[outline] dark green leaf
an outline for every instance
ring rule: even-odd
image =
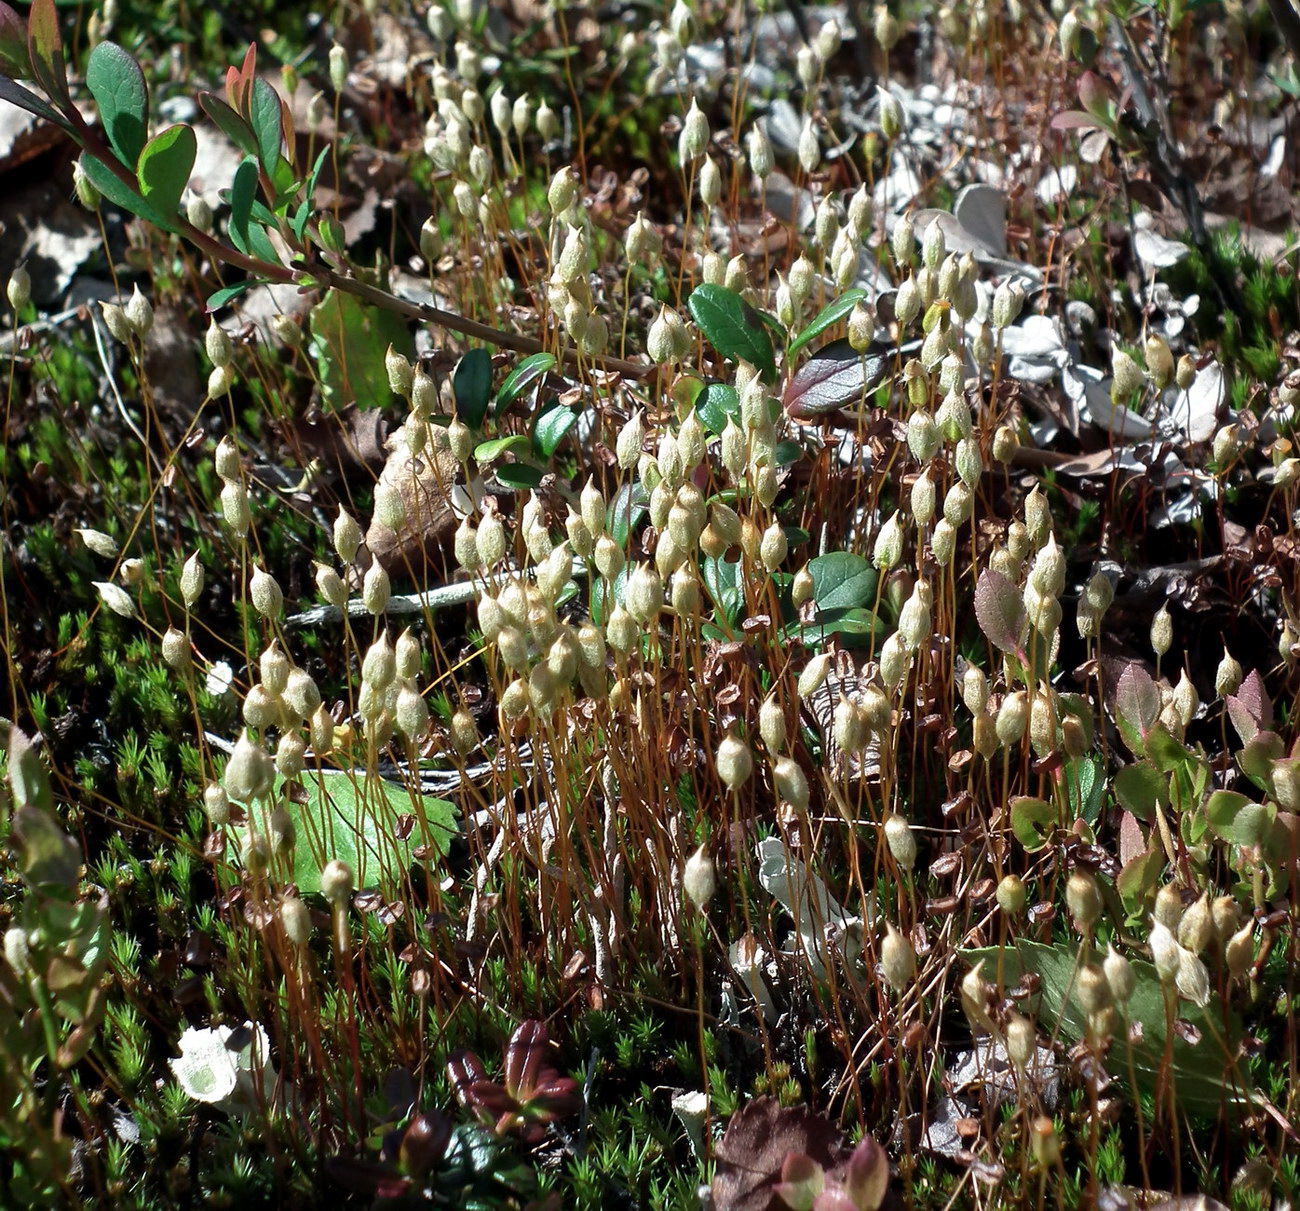
[[[496,478],[502,485],[519,491],[532,489],[538,487],[545,476],[545,470],[527,463],[515,462],[501,466],[496,472]]]
[[[232,241],[240,251],[251,255],[250,236],[250,221],[258,184],[258,174],[256,160],[247,157],[241,163],[235,173],[230,193],[230,204],[231,210],[228,222],[229,233]]]
[[[246,121],[220,97],[210,92],[199,93],[199,103],[209,117],[234,144],[246,155],[256,157],[259,150],[256,137]]]
[[[776,465],[780,467],[792,466],[799,461],[804,452],[802,446],[797,442],[790,440],[786,440],[777,443],[773,453]]]
[[[69,133],[73,134],[73,128],[69,121],[45,101],[14,81],[0,74],[0,101],[6,102],[57,125]]]
[[[281,101],[273,86],[259,75],[253,83],[250,119],[257,147],[257,156],[264,172],[270,177],[274,176],[279,163],[283,137]]]
[[[714,382],[706,385],[696,398],[695,409],[701,421],[711,434],[721,434],[725,429],[729,419],[734,419],[739,425],[740,407],[739,394],[734,386],[719,382]]]
[[[314,210],[314,197],[320,173],[326,161],[330,149],[328,146],[321,149],[303,190],[303,200],[292,222],[292,228],[297,239],[301,241],[307,224]]]
[[[818,314],[789,345],[786,357],[791,357],[806,344],[849,315],[857,303],[866,296],[866,290],[859,288],[849,290],[823,308]]]
[[[844,646],[856,646],[849,639],[874,636],[881,639],[887,634],[885,624],[871,611],[861,606],[849,609],[818,610],[815,621],[805,623],[795,620],[784,627],[780,633],[783,643],[796,639],[806,644],[816,644],[835,634],[845,640]]]
[[[571,431],[578,419],[577,412],[556,402],[537,417],[533,425],[533,442],[540,456],[547,459],[553,456],[566,435]]]
[[[734,625],[744,599],[739,562],[731,562],[724,559],[709,557],[703,561],[703,579],[708,590],[723,618],[728,624]]]
[[[813,598],[820,610],[849,609],[871,604],[877,586],[877,572],[863,556],[847,552],[833,552],[815,558],[807,563],[808,570],[814,581]]]
[[[626,550],[631,533],[648,511],[648,497],[640,480],[622,483],[607,513],[607,527],[614,542]]]
[[[209,313],[214,312],[229,304],[232,300],[254,286],[262,283],[256,279],[247,279],[215,292],[207,299],[206,308]]]
[[[140,64],[125,50],[113,42],[100,42],[91,53],[86,67],[86,84],[97,104],[101,121],[111,146],[125,165],[134,170],[146,143],[148,124],[148,87]]]
[[[1169,1030],[1164,989],[1151,963],[1130,959],[1137,987],[1126,1008],[1128,1021],[1141,1023],[1141,1038],[1130,1044],[1121,1034],[1112,1045],[1110,1074],[1122,1082],[1128,1082],[1130,1054],[1139,1089],[1148,1094],[1158,1091],[1181,1111],[1212,1117],[1225,1107],[1249,1104],[1255,1097],[1246,1070],[1238,1058],[1242,1035],[1240,1021],[1215,994],[1204,1008],[1179,1000],[1176,1016],[1196,1029],[1200,1042],[1190,1043],[1180,1030]],[[983,975],[1009,989],[1029,973],[1039,976],[1036,1012],[1048,1035],[1058,1028],[1071,1043],[1083,1038],[1086,1017],[1075,988],[1077,949],[1072,945],[1049,946],[1023,940],[1015,945],[964,951],[962,957],[973,963],[984,959]]]
[[[1073,816],[1084,820],[1090,825],[1096,826],[1105,796],[1105,780],[1100,762],[1085,755],[1067,762],[1061,773],[1069,807]]]
[[[466,424],[475,429],[481,428],[491,397],[491,358],[486,349],[470,349],[460,360],[453,375],[453,387],[457,416]]]
[[[497,392],[495,414],[500,417],[529,386],[556,366],[556,358],[550,353],[541,352],[529,356],[519,363],[507,377]]]
[[[769,382],[775,378],[775,356],[772,341],[759,314],[734,291],[718,285],[706,283],[695,288],[687,300],[688,309],[704,335],[723,356],[733,360],[743,360],[754,366]]]
[[[626,584],[631,570],[626,564],[611,583],[603,577],[596,577],[592,584],[590,600],[592,621],[599,626],[604,626],[615,605],[625,603],[625,594]]]
[[[164,213],[174,215],[178,211],[182,194],[187,184],[196,158],[197,144],[195,133],[190,126],[181,124],[170,127],[151,139],[140,154],[137,170],[142,196]]]
[[[1163,806],[1168,803],[1168,783],[1152,762],[1144,760],[1122,767],[1113,778],[1113,789],[1116,798],[1121,805],[1139,819],[1149,823],[1154,819],[1157,805]]]

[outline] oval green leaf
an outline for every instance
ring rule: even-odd
[[[529,385],[555,367],[557,359],[550,353],[541,352],[528,356],[514,368],[501,385],[496,396],[496,415],[499,416],[510,407]]]
[[[813,598],[820,610],[852,609],[870,604],[876,590],[877,572],[863,556],[847,552],[833,552],[815,558],[807,563],[808,570],[814,581]]]
[[[189,125],[179,124],[168,128],[151,139],[140,154],[137,175],[143,197],[164,213],[174,214],[178,211],[182,194],[187,184],[196,158],[197,142],[194,130]]]
[[[122,46],[106,41],[96,45],[89,58],[86,71],[86,84],[97,104],[101,122],[112,148],[127,167],[134,169],[146,144],[148,121],[148,89],[144,74],[138,62]]]
[[[533,427],[533,443],[540,456],[547,459],[553,456],[566,435],[571,431],[578,419],[578,414],[573,410],[556,403],[536,418]]]
[[[706,338],[723,356],[732,360],[744,360],[757,368],[767,381],[775,379],[775,355],[772,341],[758,312],[741,298],[739,294],[720,285],[705,283],[695,288],[687,301],[688,310]]]
[[[480,428],[486,414],[491,394],[491,357],[485,349],[478,348],[469,350],[460,360],[453,375],[453,390],[458,418],[475,430]]]

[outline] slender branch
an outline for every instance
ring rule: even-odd
[[[468,338],[524,354],[544,352],[546,347],[536,338],[495,328],[450,311],[405,299],[359,279],[317,263],[292,268],[249,255],[203,231],[179,215],[175,217],[175,231],[214,262],[219,261],[270,282],[286,285],[324,284],[387,311],[420,320]],[[136,177],[101,140],[97,134],[81,123],[81,147],[97,158],[130,190],[140,191]],[[614,357],[590,358],[592,366],[636,380],[648,379],[657,372],[658,366]],[[568,347],[559,353],[560,363],[571,366],[579,365],[578,351]],[[296,250],[305,255],[307,250],[300,247]]]

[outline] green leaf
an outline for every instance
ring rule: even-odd
[[[481,428],[491,397],[491,357],[485,348],[470,349],[460,360],[454,373],[452,383],[457,415],[464,423],[475,429]]]
[[[307,224],[314,210],[314,196],[320,173],[326,161],[330,149],[328,146],[321,149],[303,189],[303,200],[291,224],[296,238],[301,242]]]
[[[607,512],[607,527],[614,542],[626,550],[631,533],[648,511],[648,497],[642,484],[638,481],[623,482]]]
[[[1237,845],[1260,845],[1271,832],[1277,809],[1273,803],[1261,804],[1252,801],[1242,794],[1225,790],[1217,790],[1209,796],[1204,806],[1204,813],[1210,827],[1220,838]]]
[[[1238,1058],[1243,1032],[1238,1018],[1214,993],[1204,1009],[1181,999],[1177,1004],[1177,1017],[1195,1029],[1200,1041],[1191,1043],[1181,1030],[1169,1031],[1164,990],[1152,964],[1130,958],[1136,988],[1126,1008],[1127,1021],[1141,1024],[1141,1038],[1130,1043],[1121,1030],[1112,1045],[1109,1073],[1122,1083],[1129,1080],[1129,1054],[1141,1092],[1156,1093],[1180,1110],[1205,1117],[1219,1114],[1224,1107],[1249,1105],[1256,1095]],[[1036,1002],[1027,1004],[1027,1012],[1036,1010],[1044,1035],[1057,1030],[1071,1043],[1083,1038],[1086,1016],[1075,991],[1076,947],[1066,944],[1052,946],[1022,940],[1014,945],[967,950],[961,956],[972,964],[984,959],[984,974],[1009,989],[1031,973],[1039,978]]]
[[[591,616],[593,623],[602,627],[606,622],[615,605],[625,603],[625,591],[631,568],[625,565],[611,583],[603,577],[597,577],[593,579],[590,596]]]
[[[164,213],[176,214],[196,158],[197,142],[194,130],[189,125],[179,124],[166,129],[150,140],[140,154],[137,170],[142,196]]]
[[[734,386],[719,382],[714,382],[706,385],[697,397],[694,407],[701,421],[710,433],[720,435],[725,429],[729,419],[734,419],[739,425],[740,407],[739,394]]]
[[[361,774],[308,770],[301,779],[306,801],[299,804],[286,795],[281,800],[295,823],[294,880],[304,894],[319,893],[321,868],[333,858],[351,865],[358,889],[394,888],[415,859],[415,849],[427,846],[427,861],[435,862],[445,855],[457,830],[454,805],[444,800],[426,796],[413,797],[404,786]],[[403,838],[401,816],[415,816],[414,826]]]
[[[81,159],[82,167],[88,181],[111,203],[143,219],[168,232],[176,232],[176,214],[167,214],[119,179],[106,164],[88,152],[82,152]]]
[[[865,557],[847,552],[832,552],[809,561],[807,568],[814,581],[813,598],[820,610],[849,609],[870,604],[876,591],[877,573]]]
[[[1136,817],[1146,823],[1154,819],[1157,805],[1164,806],[1168,804],[1168,783],[1151,761],[1143,760],[1123,767],[1116,774],[1112,783],[1115,796],[1119,803]]]
[[[199,104],[207,115],[219,128],[245,155],[254,157],[258,155],[259,149],[256,136],[243,117],[215,93],[204,92],[199,94]]]
[[[86,84],[98,107],[100,119],[111,146],[125,165],[134,170],[146,144],[148,124],[148,87],[139,62],[119,45],[108,41],[97,44],[90,55],[86,70]]]
[[[514,434],[493,439],[479,443],[474,450],[474,457],[480,465],[486,465],[510,451],[528,447],[530,443],[527,436],[520,434]]]
[[[1068,805],[1073,816],[1084,820],[1090,825],[1095,826],[1099,818],[1105,794],[1105,779],[1100,762],[1086,755],[1071,760],[1064,766],[1062,776]]]
[[[553,456],[566,435],[571,431],[578,419],[578,413],[555,402],[536,418],[532,427],[534,446],[541,457],[549,459]]]
[[[851,641],[864,637],[884,638],[887,633],[886,624],[869,610],[860,606],[848,609],[819,610],[815,620],[807,623],[796,620],[786,625],[780,633],[783,643],[796,639],[806,644],[816,644],[836,634],[845,640],[844,647],[861,646]]]
[[[735,292],[717,284],[704,283],[695,288],[687,301],[688,309],[704,335],[723,356],[733,360],[743,360],[756,367],[768,382],[775,379],[775,355],[771,339],[758,312]]]
[[[258,184],[258,174],[256,161],[250,157],[244,159],[236,170],[230,192],[230,215],[228,221],[228,229],[232,241],[240,251],[251,255],[249,226]]]
[[[1122,868],[1116,879],[1116,888],[1121,898],[1125,911],[1130,919],[1137,919],[1145,915],[1146,907],[1159,882],[1165,863],[1165,855],[1161,849],[1151,849],[1134,857]]]
[[[495,414],[500,417],[531,384],[556,366],[556,358],[550,353],[540,352],[529,356],[519,363],[506,378],[497,392]]]
[[[708,556],[703,562],[703,579],[708,590],[723,618],[729,625],[734,625],[744,600],[739,563]]]
[[[214,312],[229,304],[232,300],[256,285],[263,284],[259,279],[247,279],[215,292],[207,299],[206,308],[209,313]]]
[[[265,79],[259,76],[254,79],[253,84],[250,118],[257,148],[257,157],[267,177],[273,177],[281,158],[280,154],[283,141],[282,110],[281,101],[273,86]]]
[[[390,342],[396,350],[409,358],[414,356],[414,342],[405,322],[393,313],[371,306],[351,295],[332,289],[310,312],[311,351],[316,359],[325,410],[337,412],[353,401],[364,411],[387,404],[391,396],[385,364],[385,355]]]
[[[1010,811],[1012,831],[1027,852],[1035,852],[1045,847],[1059,824],[1059,817],[1056,807],[1042,799],[1025,796],[1017,796],[1011,800]]]
[[[541,485],[546,473],[543,469],[527,463],[513,462],[502,466],[496,470],[496,478],[503,485],[518,491],[533,489]]]
[[[791,357],[806,344],[849,315],[857,303],[866,296],[866,290],[859,288],[852,288],[825,306],[817,315],[788,346],[787,358]]]

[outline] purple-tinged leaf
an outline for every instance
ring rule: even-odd
[[[28,17],[28,45],[32,74],[50,98],[70,108],[72,104],[68,86],[57,11],[53,0],[34,0]]]
[[[1145,736],[1158,719],[1161,708],[1161,696],[1154,681],[1141,664],[1132,661],[1124,670],[1117,686],[1114,709],[1117,725],[1128,747],[1137,756],[1145,756]]]
[[[1229,695],[1226,699],[1229,716],[1243,744],[1249,742],[1257,732],[1271,730],[1273,719],[1272,703],[1259,672],[1253,669],[1239,687],[1236,695]]]
[[[258,148],[256,137],[246,121],[220,97],[211,92],[201,92],[198,96],[200,106],[219,129],[246,155],[257,156]]]
[[[977,622],[987,639],[1003,652],[1014,655],[1020,651],[1026,621],[1021,593],[1007,577],[992,569],[986,569],[980,574],[975,593],[975,606]]]
[[[74,128],[68,120],[44,100],[13,80],[0,74],[0,101],[4,101],[59,126],[70,134],[74,134]]]
[[[870,1136],[864,1136],[849,1158],[841,1182],[858,1211],[876,1211],[884,1201],[889,1182],[889,1163],[883,1148]]]
[[[547,1052],[549,1041],[545,1026],[540,1021],[529,1019],[521,1023],[514,1031],[505,1049],[504,1084],[511,1096],[525,1103],[535,1091]]]
[[[16,12],[6,4],[0,2],[0,74],[15,79],[28,78],[31,74],[31,67],[24,24]]]
[[[1071,130],[1099,130],[1097,119],[1087,112],[1079,110],[1061,111],[1053,116],[1050,122],[1050,128],[1060,131]]]
[[[787,414],[794,419],[811,419],[835,412],[849,403],[860,403],[883,379],[887,362],[885,354],[877,352],[858,353],[846,339],[840,339],[818,351],[795,372],[785,387],[783,402]]]

